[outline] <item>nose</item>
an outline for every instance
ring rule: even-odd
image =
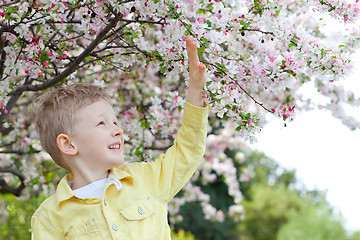
[[[114,125],[113,135],[114,137],[118,137],[122,136],[124,131],[123,130],[123,129],[116,125]]]

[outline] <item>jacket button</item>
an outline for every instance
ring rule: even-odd
[[[112,227],[114,231],[118,231],[119,229],[119,227],[115,224],[113,224]]]
[[[138,209],[138,211],[141,215],[145,212],[144,211],[140,206]]]

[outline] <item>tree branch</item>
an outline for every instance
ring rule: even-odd
[[[2,33],[4,32],[0,31],[0,54],[1,54],[0,59],[0,81],[2,80],[5,67],[4,65],[6,58],[6,53],[4,49],[6,45],[6,43],[1,37],[2,37]]]
[[[14,95],[21,94],[26,91],[36,91],[43,90],[55,85],[56,84],[63,80],[72,73],[76,70],[81,63],[98,45],[103,39],[110,30],[116,25],[119,20],[119,17],[115,17],[99,34],[93,42],[91,42],[89,46],[76,58],[74,60],[65,70],[58,75],[54,77],[54,78],[39,85],[37,85],[25,84],[19,87],[14,91],[10,93],[10,95]]]
[[[6,181],[2,178],[0,178],[0,193],[10,193],[16,196],[20,196],[21,192],[25,187],[25,182],[24,184],[25,178],[25,176],[19,171],[15,169],[9,168],[0,167],[0,173],[9,173],[16,176],[20,179],[21,183],[19,186],[15,187],[8,185]]]

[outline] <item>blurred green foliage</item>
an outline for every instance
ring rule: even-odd
[[[177,232],[175,232],[172,228],[171,232],[171,236],[172,240],[195,240],[194,236],[189,232],[185,232],[185,231],[181,229]]]
[[[0,195],[0,239],[13,240],[23,240],[30,239],[31,234],[30,231],[30,221],[32,215],[39,206],[47,197],[43,194],[37,197],[30,197],[26,196],[18,197],[8,194],[5,195]]]

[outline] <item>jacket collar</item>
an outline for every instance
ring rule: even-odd
[[[57,189],[55,193],[55,198],[59,208],[60,208],[62,203],[73,198],[76,198],[73,191],[70,186],[68,182],[69,181],[73,180],[73,174],[69,173],[62,178],[57,187]],[[114,168],[110,170],[111,173],[120,180],[120,182],[124,181],[128,181],[129,183],[133,183],[133,176],[132,176],[128,173],[119,169],[120,168]]]

